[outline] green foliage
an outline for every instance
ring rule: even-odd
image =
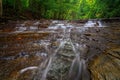
[[[120,0],[3,0],[4,7],[11,8],[15,10],[18,14],[23,12],[27,10],[33,12],[31,13],[36,13],[37,15],[43,17],[41,18],[56,19],[80,19],[97,18],[103,18],[116,17],[120,17],[120,4],[119,6]],[[5,9],[7,8],[3,8]]]

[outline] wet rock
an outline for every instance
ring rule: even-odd
[[[48,71],[48,75],[47,80],[68,80],[67,77],[68,79],[68,74],[70,67],[70,63],[66,61],[62,60],[61,59],[57,57],[57,58],[53,63],[51,67],[49,73]]]
[[[62,39],[66,40],[66,44],[63,46],[57,51],[52,63],[50,69],[47,74],[47,79],[45,80],[68,80],[70,68],[72,61],[76,60],[77,62],[74,62],[73,73],[71,71],[71,80],[88,80],[90,75],[90,74],[85,74],[88,73],[87,68],[89,68],[91,75],[91,80],[120,80],[120,63],[120,47],[119,49],[120,43],[120,30],[119,23],[110,23],[108,24],[115,27],[92,27],[95,26],[99,26],[98,23],[92,22],[96,24],[94,26],[94,24],[90,27],[82,27],[84,26],[83,22],[79,21],[73,22],[69,24],[67,22],[63,21],[53,21],[53,23],[47,20],[42,19],[44,20],[34,21],[27,21],[19,22],[12,23],[5,26],[0,35],[0,42],[3,46],[0,46],[0,54],[0,80],[39,80],[42,78],[34,79],[34,75],[38,77],[41,75],[39,75],[33,74],[37,72],[38,71],[29,70],[25,71],[24,73],[20,74],[19,73],[20,70],[30,66],[37,66],[41,65],[42,60],[43,61],[51,55],[55,53],[54,52],[59,46],[62,41]],[[48,26],[50,25],[55,27],[57,26],[62,28],[56,30],[54,29],[49,29]],[[14,32],[14,28],[22,31],[24,32],[16,33],[8,33],[10,32]],[[75,47],[76,51],[73,48],[69,42],[69,40],[67,41],[70,37],[71,41]],[[80,66],[79,67],[80,62],[82,69],[81,73],[80,75],[78,71]],[[46,61],[46,65],[42,65],[44,70],[45,66],[49,63],[47,62]],[[55,32],[54,34],[50,32],[48,33],[49,30]],[[78,60],[76,57],[76,53],[80,53],[80,55],[77,55]],[[30,29],[26,32],[26,28]],[[89,63],[89,67],[87,65],[86,63]],[[77,74],[78,78],[75,78]],[[84,76],[81,79],[80,76]],[[40,30],[38,31],[36,33],[36,30]],[[7,33],[2,33],[3,31]],[[71,33],[69,29],[70,29],[71,28]],[[27,27],[24,29],[22,28]],[[66,35],[69,34],[70,32],[70,35]]]
[[[38,28],[48,28],[48,24],[40,24],[39,23]]]
[[[117,49],[112,49],[107,51],[106,53],[102,53],[102,54],[94,58],[94,60],[90,62],[89,68],[91,73],[91,76],[92,80],[119,80],[120,78],[120,48],[115,48]]]
[[[71,64],[73,64],[70,69],[69,76],[69,80],[90,80],[90,75],[87,69],[87,66],[84,59],[80,59],[80,61],[77,60],[73,63]]]
[[[91,34],[89,33],[87,33],[83,35],[87,36],[91,36]]]
[[[34,24],[33,21],[26,21],[24,22],[25,26],[28,26],[26,27],[31,26]]]
[[[84,23],[88,21],[89,20],[72,20],[69,22],[76,23]]]
[[[47,76],[47,80],[68,80],[68,76],[70,67],[72,62],[72,60],[75,55],[76,54],[72,51],[72,47],[69,43],[68,41],[64,46],[64,48],[62,48],[58,51],[57,55],[53,58],[53,63],[52,61],[51,66]]]

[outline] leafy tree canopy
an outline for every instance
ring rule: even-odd
[[[6,14],[6,10],[8,11],[7,13],[12,11],[8,9],[10,9],[14,10],[16,14],[24,13],[25,11],[29,11],[36,14],[42,18],[53,19],[81,19],[98,18],[105,18],[116,17],[120,17],[120,0],[3,0],[3,6],[4,10],[3,8],[4,13],[2,14]]]

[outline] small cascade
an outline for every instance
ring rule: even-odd
[[[65,27],[64,29],[63,27],[63,36],[61,41],[57,49],[55,49],[51,52],[52,51],[49,51],[48,47],[46,45],[45,47],[48,52],[50,52],[51,55],[43,62],[41,64],[38,68],[37,74],[35,74],[34,80],[49,80],[48,77],[52,76],[50,75],[52,71],[55,75],[54,69],[57,68],[54,66],[59,65],[61,71],[62,66],[66,65],[66,63],[64,62],[61,63],[61,61],[64,61],[61,59],[64,59],[65,55],[67,57],[71,57],[71,56],[67,56],[67,55],[71,55],[71,54],[65,53],[64,51],[65,45],[69,46],[70,48],[67,49],[71,52],[72,52],[72,58],[72,59],[74,59],[69,62],[69,66],[66,67],[70,69],[69,71],[68,69],[66,76],[68,78],[63,79],[63,77],[59,75],[59,76],[61,79],[62,80],[67,80],[69,77],[69,80],[90,80],[89,73],[87,69],[86,61],[80,56],[82,56],[79,48],[80,48],[81,45],[76,43],[77,44],[73,44],[72,40],[71,39],[70,35],[72,28],[73,27],[66,28],[69,26],[66,26],[62,24],[63,25],[59,24],[55,24],[57,25],[58,28],[58,26]],[[57,79],[58,80],[60,79],[57,77],[55,80]],[[60,55],[59,56],[59,57],[56,56]],[[57,26],[52,26],[55,27]],[[62,57],[61,56],[62,54]],[[56,62],[57,61],[59,62]],[[70,63],[71,62],[71,65]],[[62,75],[62,72],[61,73]]]
[[[85,57],[82,55],[86,53],[80,53],[83,51],[79,52],[79,47],[80,48],[83,48],[81,46],[83,45],[76,44],[76,48],[73,44],[71,40],[71,43],[73,50],[75,54],[75,58],[73,59],[72,64],[70,68],[69,75],[69,80],[90,80],[90,76],[88,70],[87,69],[86,62],[85,64],[86,60],[82,59]],[[81,50],[83,49],[80,49]]]
[[[50,57],[48,60],[48,64],[46,68],[43,72],[41,80],[46,80],[47,74],[51,65],[53,57]]]
[[[51,53],[50,57],[44,62],[39,66],[39,70],[36,77],[35,76],[35,80],[37,79],[38,80],[46,80],[47,76],[48,73],[52,64],[53,60],[60,49],[63,48],[66,41],[64,39],[65,35],[65,31],[66,31],[64,28],[63,32],[64,30],[63,38],[62,36],[62,41],[60,43],[59,47],[56,49],[55,49],[53,53]],[[48,46],[45,46],[46,50],[48,50],[48,51],[50,50],[46,47]],[[44,65],[44,66],[43,67],[43,65]],[[42,72],[42,73],[41,74],[41,72]]]
[[[103,26],[101,21],[98,21],[99,27],[103,27]]]
[[[87,69],[87,67],[84,59],[81,59],[81,60],[77,57],[74,59],[69,72],[69,80],[90,80],[90,75]]]
[[[69,73],[69,80],[78,80],[79,78],[79,76],[81,72],[81,65],[79,55],[76,54],[75,58],[73,59],[71,67]]]
[[[36,66],[30,66],[32,67],[28,67],[20,70],[20,72],[21,74],[27,71],[27,70],[31,70],[38,69],[38,67]]]
[[[111,62],[110,60],[109,62],[109,57],[116,60],[118,54],[114,55],[108,55],[106,58],[106,54],[103,53],[106,52],[110,54],[114,53],[119,53],[118,49],[113,50],[112,48],[119,45],[120,41],[119,40],[119,29],[118,24],[114,23],[113,22],[109,24],[109,23],[103,20],[90,20],[86,23],[81,22],[81,21],[77,23],[75,22],[71,22],[55,20],[55,21],[48,23],[46,21],[40,22],[42,21],[38,21],[36,22],[32,21],[25,23],[21,22],[15,26],[13,31],[13,27],[8,28],[1,30],[1,47],[0,45],[1,53],[0,59],[1,61],[1,65],[5,65],[6,66],[1,66],[1,79],[10,80],[63,80],[89,80],[93,79],[95,80],[100,78],[101,79],[117,79],[119,72],[116,67],[117,63],[114,65],[112,65],[113,76],[109,75],[105,75],[112,70],[107,69],[110,67],[108,66],[105,63],[106,68],[102,67],[103,65],[100,66],[99,64],[102,64],[105,60],[111,64],[112,64],[116,61]],[[107,26],[111,24],[110,28]],[[113,36],[115,36],[115,38],[113,41]],[[90,69],[91,73],[88,73]],[[12,67],[13,65],[14,63],[14,67]],[[5,25],[8,26],[10,25]],[[95,67],[98,66],[97,68]]]
[[[54,58],[59,50],[59,49],[63,47],[65,42],[63,42],[65,41],[61,42],[60,46],[55,50],[55,53],[48,58],[48,63],[44,71],[43,70],[42,78],[39,80],[46,80],[48,72],[52,64]],[[41,64],[41,66],[42,66],[42,65]]]
[[[86,27],[104,27],[101,21],[99,20],[90,20],[83,26]]]

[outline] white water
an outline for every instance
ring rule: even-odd
[[[52,64],[52,62],[55,56],[60,49],[63,48],[66,41],[64,41],[65,34],[65,30],[64,28],[64,33],[60,44],[58,48],[55,50],[54,49],[54,53],[52,53],[48,59],[44,62],[42,63],[39,68],[40,68],[40,72],[41,71],[43,67],[41,67],[41,66],[46,64],[48,61],[48,63],[45,69],[43,69],[43,72],[41,77],[38,77],[38,76],[34,79],[42,80],[46,80],[47,74]],[[48,50],[49,50],[47,47],[45,48]],[[38,73],[38,75],[39,75],[39,74]]]
[[[60,45],[55,51],[55,53],[50,56],[47,61],[48,61],[48,63],[44,71],[43,72],[41,80],[46,80],[47,74],[52,64],[52,62],[55,56],[61,47],[63,47],[65,43],[63,40]]]
[[[99,21],[95,20],[97,21],[90,20],[83,26],[86,27],[103,27],[102,23],[99,19]]]
[[[80,60],[80,52],[77,51],[77,49],[79,47],[79,44],[76,43],[76,47],[74,45],[71,39],[71,38],[69,38],[69,40],[72,47],[72,49],[75,55],[75,58],[73,60],[69,71],[69,80],[73,80],[73,78],[74,78],[74,80],[79,80],[80,75],[82,70],[82,67],[81,68],[82,65]],[[68,34],[69,36],[70,37],[70,33]],[[72,76],[73,73],[76,73]],[[71,30],[69,30],[71,32]],[[72,77],[74,77],[72,78]],[[77,73],[76,72],[77,72]],[[71,76],[72,76],[72,77]]]
[[[75,46],[71,40],[70,38],[70,42],[72,46],[72,48],[75,54],[75,56],[72,62],[69,73],[69,80],[90,80],[90,75],[87,69],[86,59],[85,61],[84,57],[86,56],[84,56],[87,52],[88,49],[86,45],[84,44],[77,44],[76,42]],[[106,27],[102,25],[101,21],[91,21],[91,20],[87,22],[84,26],[85,27],[78,28],[81,34],[81,32],[83,32],[89,28],[84,28],[87,27]],[[76,36],[75,38],[77,38]]]
[[[39,69],[38,68],[37,66],[30,66],[32,67],[27,67],[25,68],[20,70],[20,72],[21,74],[29,70]]]
[[[55,50],[51,53],[50,53],[50,57],[48,54],[49,53],[39,53],[35,54],[38,55],[39,57],[39,55],[43,57],[49,56],[48,59],[46,60],[42,63],[41,64],[39,67],[37,66],[26,67],[26,68],[20,70],[20,72],[21,74],[29,70],[35,70],[33,69],[37,70],[35,69],[39,70],[38,75],[38,76],[35,77],[35,80],[37,79],[38,80],[46,80],[48,72],[49,72],[51,66],[56,55],[60,49],[64,48],[65,45],[68,41],[72,47],[73,52],[75,53],[72,53],[76,55],[75,56],[72,62],[69,72],[69,80],[90,80],[90,78],[89,74],[87,70],[87,66],[85,62],[86,62],[82,57],[81,59],[82,54],[81,56],[82,53],[78,52],[86,49],[82,49],[79,47],[83,46],[81,47],[84,48],[85,45],[84,44],[80,44],[72,42],[71,38],[70,37],[71,30],[75,27],[71,26],[73,25],[60,23],[58,21],[54,21],[56,22],[52,22],[56,24],[55,26],[49,26],[49,27],[48,30],[47,31],[50,32],[50,31],[48,31],[50,29],[63,29],[63,33],[62,35],[63,37],[59,39],[57,39],[60,43],[57,49],[53,49]],[[83,32],[89,28],[86,27],[103,27],[103,26],[101,22],[102,21],[97,21],[97,23],[92,21],[88,21],[83,27],[80,27],[78,28],[80,33]],[[42,42],[42,39],[40,44],[39,42],[39,45],[43,45],[47,51],[48,52],[50,52],[50,50],[48,49],[48,45],[50,45],[50,41],[49,40],[47,41],[43,40]],[[24,27],[23,23],[21,27],[17,27],[18,31],[22,31],[20,32],[27,30],[27,27]],[[34,26],[30,26],[30,30],[37,30],[38,28]],[[37,25],[41,23],[37,22],[33,25]],[[38,33],[45,32],[47,32],[45,31],[38,31]],[[40,76],[39,77],[39,72],[40,74],[42,71],[42,75]],[[52,32],[53,32],[55,31],[51,31]],[[98,26],[97,24],[98,22]],[[59,35],[61,35],[60,33]],[[77,36],[76,37],[77,39]]]
[[[63,29],[63,36],[60,40],[60,43],[57,49],[56,49],[51,53],[48,48],[47,46],[49,45],[45,45],[46,50],[49,52],[50,52],[50,56],[43,62],[41,64],[39,67],[39,70],[37,74],[38,74],[35,78],[35,79],[40,80],[46,80],[47,76],[48,73],[53,62],[56,55],[60,49],[64,48],[65,45],[68,41],[72,47],[73,52],[75,53],[72,53],[76,55],[75,56],[72,62],[69,72],[69,80],[90,80],[90,76],[88,70],[87,71],[87,66],[85,62],[87,62],[81,57],[85,57],[81,54],[85,54],[83,52],[86,50],[82,48],[84,48],[87,47],[83,44],[79,44],[77,43],[73,44],[73,43],[70,36],[71,31],[73,28],[73,26],[69,24],[65,24],[61,23],[58,21],[53,21],[52,23],[56,24],[54,25],[56,26],[49,26],[48,29],[59,29],[59,28]],[[102,27],[102,25],[100,21],[95,22],[91,21],[88,21],[84,26],[85,27],[80,28],[79,27],[80,32],[82,32],[86,30],[88,28],[84,28],[87,27]]]

